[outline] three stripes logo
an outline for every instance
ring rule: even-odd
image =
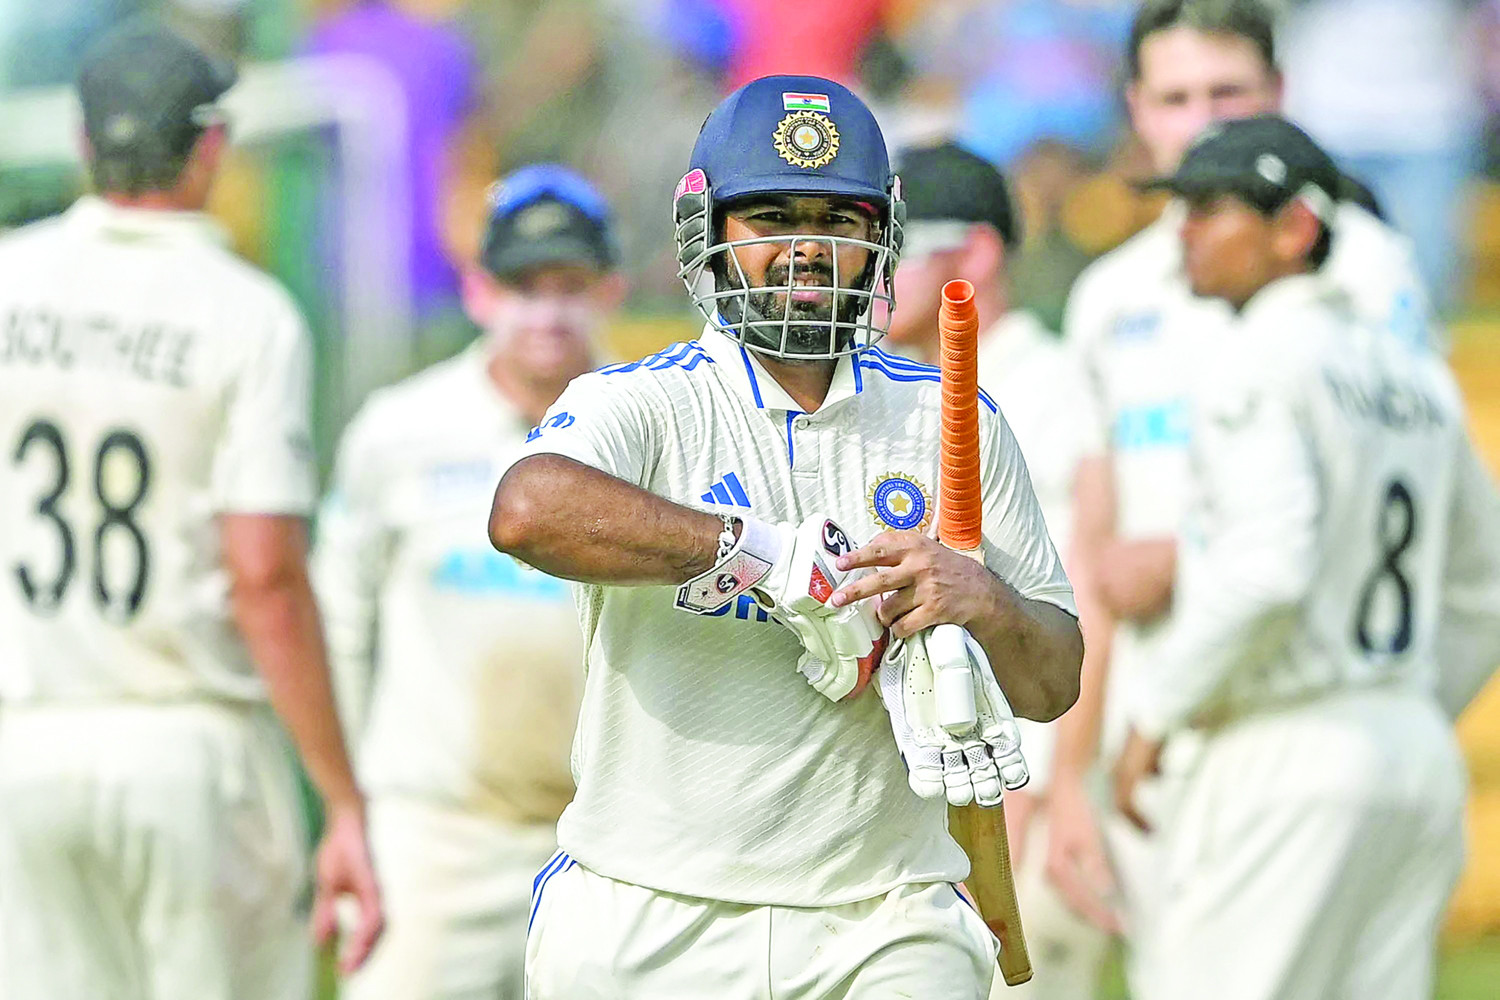
[[[751,503],[746,492],[735,473],[730,472],[714,483],[708,492],[701,495],[701,500],[705,503],[749,508]]]

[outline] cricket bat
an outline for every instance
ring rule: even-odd
[[[939,313],[941,389],[941,457],[938,514],[940,539],[944,545],[981,561],[982,496],[979,472],[980,466],[977,359],[978,319],[973,286],[963,279],[945,283]],[[1006,985],[1020,985],[1033,977],[1020,917],[1002,804],[994,808],[949,807],[949,830],[969,857],[972,869],[966,884],[984,921],[1000,941],[999,965]]]

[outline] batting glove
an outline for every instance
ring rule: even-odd
[[[834,521],[817,514],[797,525],[768,523],[751,517],[742,517],[739,541],[712,569],[680,586],[675,604],[679,609],[701,614],[712,613],[748,592],[779,622],[795,633],[805,648],[797,667],[814,689],[835,702],[860,691],[867,683],[884,649],[884,630],[877,618],[873,601],[863,600],[837,609],[825,603],[836,589],[870,570],[838,571],[836,558],[854,549],[846,534]]]
[[[1022,788],[1029,780],[1029,771],[1020,749],[1020,735],[1012,711],[993,674],[983,648],[961,626],[946,624],[931,627],[889,647],[883,658],[878,691],[891,719],[894,740],[908,768],[910,788],[921,798],[943,798],[958,807],[974,802],[988,808],[1001,803],[1004,791]]]

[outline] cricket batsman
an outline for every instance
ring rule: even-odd
[[[1194,395],[1190,503],[1179,537],[1178,595],[1173,618],[1154,658],[1127,697],[1131,733],[1116,769],[1116,798],[1129,816],[1138,784],[1157,767],[1163,747],[1191,732],[1202,745],[1175,807],[1162,825],[1164,892],[1155,931],[1143,952],[1147,1000],[1323,1000],[1336,997],[1421,1000],[1432,995],[1437,933],[1463,861],[1464,767],[1450,721],[1490,671],[1500,616],[1500,501],[1467,436],[1458,388],[1440,359],[1364,322],[1318,273],[1338,243],[1335,165],[1306,134],[1279,116],[1264,115],[1211,126],[1162,184],[1183,200],[1182,242],[1186,277],[1194,293],[1223,301],[1233,314],[1228,334],[1213,345]],[[1466,693],[1450,701],[1456,676]]]
[[[0,562],[6,567],[0,588],[0,926],[6,953],[0,988],[7,1000],[297,1000],[311,992],[305,824],[281,720],[324,803],[325,830],[316,865],[315,929],[325,938],[335,932],[335,897],[352,893],[360,905],[342,965],[347,972],[361,964],[381,931],[382,909],[365,841],[365,806],[345,752],[306,563],[306,519],[314,502],[315,472],[309,436],[311,353],[306,326],[287,292],[224,248],[224,234],[202,213],[229,138],[221,98],[234,81],[233,69],[148,20],[110,32],[87,54],[79,81],[89,169],[96,188],[60,217],[20,229],[1,240],[0,341]]]
[[[942,758],[936,796],[916,793],[936,759],[911,738],[903,692],[935,653],[936,626],[956,626],[963,677],[1002,688],[1016,714],[1047,721],[1074,701],[1082,648],[1069,585],[1046,531],[1015,440],[992,400],[982,404],[983,563],[948,550],[929,536],[939,466],[938,371],[877,348],[898,252],[903,209],[883,138],[871,112],[846,88],[818,77],[780,76],[756,80],[727,97],[705,121],[674,199],[678,260],[706,326],[698,339],[573,381],[497,488],[489,531],[495,546],[540,570],[573,580],[587,648],[587,679],[572,759],[579,792],[558,825],[559,852],[535,879],[526,967],[531,1000],[633,997],[804,998],[921,996],[983,1000],[995,975],[996,940],[954,888],[969,864],[946,830],[945,786],[968,799],[999,801],[995,772],[1018,766],[997,744]],[[861,689],[887,629],[894,649],[881,664],[881,693]]]
[[[1085,622],[1091,639],[1081,695],[1083,709],[1060,723],[1050,802],[1049,872],[1079,912],[1124,924],[1133,950],[1155,923],[1150,912],[1162,884],[1155,842],[1113,809],[1099,819],[1087,790],[1095,754],[1110,762],[1124,749],[1126,700],[1138,672],[1149,666],[1174,611],[1175,534],[1187,505],[1189,444],[1194,430],[1189,402],[1198,358],[1227,328],[1230,313],[1222,301],[1193,297],[1186,281],[1177,233],[1186,209],[1173,201],[1158,221],[1087,268],[1071,290],[1064,322],[1065,338],[1081,359],[1091,402],[1084,420],[1088,450],[1076,477],[1074,561],[1085,610],[1102,609],[1103,617]],[[1173,172],[1190,142],[1212,122],[1276,110],[1283,88],[1275,57],[1273,10],[1262,0],[1146,0],[1135,16],[1128,45],[1126,99],[1133,128],[1160,174]],[[1349,296],[1358,315],[1406,343],[1427,343],[1431,337],[1431,319],[1408,241],[1351,201],[1337,200],[1329,222],[1339,236],[1317,278]],[[1147,781],[1134,806],[1149,816],[1167,807],[1175,777],[1191,765],[1193,740],[1175,740],[1160,776]],[[1110,863],[1101,855],[1101,828]]]
[[[595,340],[622,290],[607,205],[587,179],[557,164],[522,167],[498,183],[492,192],[481,253],[462,273],[466,309],[482,335],[462,353],[370,396],[343,436],[332,492],[322,508],[314,566],[345,717],[357,747],[359,775],[370,798],[370,839],[387,906],[388,928],[380,948],[344,988],[348,1000],[458,1000],[470,997],[519,999],[532,877],[556,848],[555,823],[574,791],[567,757],[582,688],[582,642],[567,585],[492,550],[481,530],[498,478],[569,381],[595,367]]]

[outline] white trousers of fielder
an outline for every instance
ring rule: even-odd
[[[1211,735],[1164,834],[1167,884],[1161,901],[1160,928],[1150,937],[1148,1000],[1363,1000],[1425,1000],[1431,996],[1437,936],[1444,910],[1462,867],[1465,772],[1451,726],[1430,699],[1394,691],[1368,690],[1334,694],[1301,706],[1238,720]]]
[[[203,703],[160,705],[108,703],[88,706],[7,707],[0,712],[0,917],[6,960],[0,972],[0,994],[7,1000],[60,1000],[73,997],[118,1000],[306,1000],[312,988],[311,949],[305,904],[309,899],[306,834],[288,752],[267,709]]]

